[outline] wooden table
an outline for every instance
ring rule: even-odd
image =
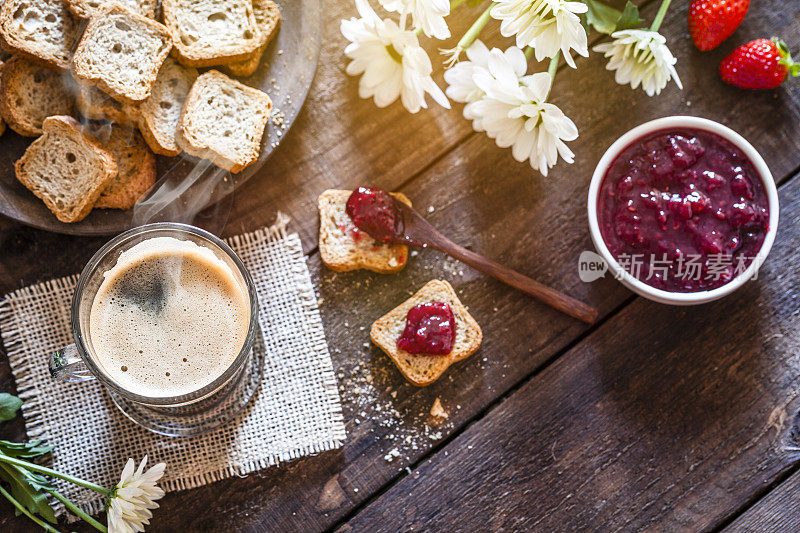
[[[615,84],[599,54],[578,61],[579,70],[562,68],[555,82],[554,100],[579,126],[575,165],[560,164],[545,179],[470,127],[457,110],[434,109],[411,116],[396,103],[383,111],[357,97],[357,80],[346,76],[339,20],[356,14],[351,1],[329,2],[320,66],[304,111],[269,164],[218,211],[229,216],[200,224],[227,236],[272,223],[279,209],[291,216],[306,248],[343,401],[348,436],[344,448],[193,490],[166,495],[149,531],[305,531],[338,529],[344,531],[554,529],[797,531],[800,527],[800,393],[800,292],[795,271],[800,249],[800,82],[767,92],[746,92],[721,84],[716,70],[720,59],[735,45],[757,37],[782,36],[793,50],[800,51],[800,2],[753,2],[741,28],[715,52],[699,53],[687,39],[685,3],[674,4],[664,25],[685,90],[670,85],[658,99]],[[773,251],[757,279],[721,302],[690,308],[668,307],[637,298],[611,278],[585,285],[577,277],[577,257],[591,248],[584,204],[590,175],[601,154],[621,133],[646,120],[672,114],[698,115],[726,123],[750,140],[766,159],[780,185],[781,225]],[[433,251],[422,251],[400,275],[335,274],[322,267],[317,249],[316,195],[328,188],[353,188],[362,183],[405,192],[446,236],[598,307],[601,318],[595,326],[586,326]],[[428,389],[406,384],[386,356],[368,342],[369,324],[431,278],[449,279],[484,330],[483,348]],[[58,236],[0,220],[0,293],[37,281],[77,272],[104,240]],[[0,502],[0,530],[28,531],[30,522],[14,517],[8,504]],[[462,7],[450,20],[459,35],[481,10]],[[427,414],[438,397],[450,416],[438,425]],[[25,438],[21,419],[2,427],[4,438]],[[5,360],[0,368],[0,390],[15,390]],[[481,37],[505,47],[495,28]],[[642,10],[652,20],[658,2],[647,1]]]

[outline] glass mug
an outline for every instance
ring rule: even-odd
[[[156,433],[171,436],[189,436],[206,432],[231,420],[246,406],[260,384],[264,368],[264,343],[258,321],[258,301],[252,278],[241,260],[227,244],[212,234],[196,227],[175,223],[156,223],[138,227],[121,234],[102,247],[90,260],[79,277],[71,305],[71,325],[74,343],[54,353],[50,361],[50,373],[57,381],[76,382],[97,379],[104,385],[114,403],[125,415],[136,423]],[[249,324],[244,344],[234,361],[220,376],[211,383],[187,394],[170,397],[147,397],[125,389],[104,370],[94,353],[89,333],[91,308],[106,271],[114,267],[122,253],[141,242],[156,237],[169,237],[194,243],[211,251],[228,266],[249,297]]]

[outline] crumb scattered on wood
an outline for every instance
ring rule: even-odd
[[[444,409],[438,396],[434,401],[434,402],[430,410],[430,415],[434,418],[441,420],[446,420],[449,416],[447,412]]]
[[[391,462],[396,458],[400,456],[400,454],[396,447],[392,449],[384,456],[384,460],[388,462]]]

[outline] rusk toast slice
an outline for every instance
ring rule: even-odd
[[[0,115],[13,130],[24,136],[37,136],[42,134],[42,123],[46,117],[58,115],[72,115],[74,111],[74,100],[70,87],[73,82],[66,73],[41,65],[21,56],[15,56],[2,65],[0,72]]]
[[[257,160],[261,150],[261,142],[272,108],[272,101],[266,93],[243,84],[215,70],[211,70],[199,76],[193,85],[185,102],[177,133],[178,145],[188,154],[206,159],[220,167],[235,173],[240,171]]]
[[[252,2],[235,0],[162,0],[164,23],[172,34],[174,47],[173,54],[184,66],[201,67],[221,65],[247,60],[264,43],[264,39],[255,19]]]
[[[226,65],[227,70],[233,75],[243,77],[251,76],[257,69],[261,61],[263,53],[269,44],[277,30],[281,17],[279,9],[276,3],[272,0],[253,0],[253,7],[256,23],[262,34],[262,44],[251,55],[247,60]]]
[[[150,147],[155,152],[163,155],[172,156],[178,155],[182,151],[177,142],[177,132],[182,111],[189,92],[198,75],[197,70],[191,67],[185,67],[169,56],[163,63],[149,98],[140,104],[139,129]]]
[[[14,165],[17,179],[43,201],[59,220],[67,223],[76,222],[86,217],[103,191],[117,175],[117,166],[112,154],[107,150],[74,118],[65,116],[54,116],[43,120],[43,135],[31,143],[24,154]]]
[[[171,35],[164,25],[134,12],[114,0],[103,4],[91,19],[74,53],[72,64],[73,75],[80,81],[97,87],[120,102],[137,103],[148,98],[160,68],[172,46]]]
[[[34,2],[27,0],[5,0],[0,9],[0,45],[9,52],[24,56],[43,65],[64,70],[69,69],[72,49],[78,35],[79,27],[62,0],[38,0]]]
[[[113,125],[107,124],[90,129],[93,134],[114,157],[118,168],[118,173],[116,177],[104,190],[95,204],[95,208],[129,209],[133,207],[138,199],[152,188],[156,180],[156,162],[155,157],[138,131],[126,129]]]
[[[65,0],[69,9],[74,16],[83,19],[88,19],[97,13],[99,9],[106,0]],[[157,0],[118,0],[124,5],[133,11],[152,19],[156,19],[156,12]]]
[[[85,84],[77,84],[78,88],[75,100],[76,108],[83,117],[94,120],[105,120],[125,128],[135,128],[139,113],[137,105],[119,102],[96,87]]]
[[[324,192],[318,197],[318,206],[320,217],[319,248],[322,261],[330,269],[339,272],[344,272],[359,269],[365,269],[384,274],[396,273],[403,269],[407,263],[408,247],[404,245],[391,245],[378,242],[364,232],[358,230],[346,212],[346,203],[352,191],[331,189]],[[401,193],[391,193],[396,198],[411,207],[411,201]]]
[[[387,354],[407,380],[416,386],[427,386],[434,382],[454,363],[470,356],[478,349],[482,341],[482,330],[461,302],[450,284],[442,280],[431,280],[410,298],[372,324],[370,334],[371,340]],[[455,341],[452,351],[446,355],[411,354],[397,347],[397,340],[404,331],[408,311],[417,305],[431,302],[441,302],[449,304],[453,312],[456,324]]]

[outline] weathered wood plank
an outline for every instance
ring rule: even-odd
[[[401,521],[403,528],[439,530],[457,522],[462,529],[573,530],[705,530],[716,526],[799,461],[796,421],[800,404],[800,360],[797,356],[800,288],[788,267],[800,260],[800,179],[795,178],[781,191],[782,223],[776,246],[758,278],[724,301],[690,308],[676,308],[638,299],[541,373],[349,522],[342,530],[395,531]]]
[[[8,261],[0,261],[0,284],[5,291],[37,280],[78,272],[87,259],[102,243],[103,239],[81,239],[51,235],[2,221],[0,225],[0,234],[4,235],[4,241],[0,248],[0,257],[9,257]],[[218,484],[211,490],[204,491],[200,496],[193,492],[186,493],[185,499],[176,500],[172,511],[165,508],[165,529],[182,530],[190,526],[184,523],[191,518],[187,513],[177,511],[186,508],[187,502],[207,500],[210,504],[218,497],[221,491],[229,497],[242,499],[240,504],[228,499],[224,505],[229,506],[230,512],[219,512],[211,523],[205,515],[197,519],[191,526],[201,529],[207,524],[226,525],[233,519],[245,526],[249,520],[240,512],[244,508],[250,509],[249,516],[268,522],[268,512],[259,513],[259,501],[264,500],[264,504],[275,505],[263,491],[264,480],[252,475],[247,481],[235,480]],[[307,488],[303,484],[308,471],[327,470],[326,479],[334,475],[343,461],[341,453],[331,453],[318,458],[308,459],[299,464],[303,470],[295,474],[295,464],[283,469],[273,469],[275,473],[268,480],[269,484],[278,483],[280,494],[273,495],[277,501],[282,494],[281,511],[287,514],[302,501],[291,501],[290,483],[295,482],[297,491],[304,489],[316,493],[320,487],[313,485]],[[305,522],[311,527],[325,527],[333,518],[326,515],[326,509],[345,504],[337,512],[344,513],[350,504],[344,500],[339,501],[335,491],[331,488],[316,506],[304,507],[302,511],[313,515],[324,522],[306,522],[299,515],[292,524],[301,529]],[[257,209],[250,213],[246,213],[246,220],[240,217],[238,224],[244,229],[249,229],[258,224],[270,222],[275,213],[265,214]],[[296,191],[291,190],[290,183],[284,181],[274,200],[282,209],[295,198]],[[375,125],[380,114],[391,110],[377,111],[371,103],[363,102],[358,104],[369,112],[358,121]],[[312,206],[299,217],[295,217],[295,227],[316,226],[316,213]],[[376,316],[386,310],[387,306],[394,305],[397,291],[383,297],[374,304],[371,315]],[[22,438],[21,424],[17,423],[13,428],[4,428],[9,438]],[[290,179],[305,182],[301,172],[290,165],[287,174]],[[336,310],[329,311],[324,309],[326,324],[336,319],[341,324],[348,319],[335,317]],[[320,183],[308,189],[313,193],[311,204],[315,200],[317,193],[332,184]],[[353,185],[365,179],[364,174],[352,173],[348,177],[348,184]],[[466,132],[470,126],[455,112],[451,112],[453,119]],[[411,151],[416,158],[428,148],[420,146],[417,138],[413,142],[417,148]],[[408,177],[402,174],[402,168],[393,168],[396,183]],[[408,155],[403,155],[403,146],[395,142],[397,158],[408,159]],[[9,522],[24,528],[27,524],[24,520],[8,518]],[[239,231],[234,221],[223,232],[229,234]],[[318,117],[304,126],[308,128],[319,128]],[[382,178],[370,181],[388,187],[393,186]],[[353,279],[348,280],[343,278],[340,285],[352,288]],[[399,126],[390,131],[392,137],[401,135]],[[317,257],[311,269],[318,274],[319,268]],[[383,479],[376,479],[373,490],[383,484]],[[288,483],[282,485],[277,480],[285,475]],[[510,304],[504,308],[506,313],[511,313],[514,306]],[[8,368],[4,364],[1,375],[8,376]],[[242,193],[237,193],[233,201],[239,203]],[[42,261],[42,257],[53,257],[53,262]],[[389,117],[386,122],[397,122],[397,117]],[[345,79],[341,72],[336,72],[335,77]],[[362,157],[366,154],[354,153],[353,158]],[[352,302],[354,294],[350,292],[347,301]],[[382,371],[386,372],[385,361],[381,361]],[[349,106],[353,99],[352,95],[346,99]],[[354,94],[355,88],[351,82],[350,92]],[[398,116],[406,117],[406,113],[401,110]],[[341,53],[341,48],[336,48],[337,58]],[[166,521],[168,515],[172,516],[172,523]],[[227,206],[223,206],[218,210],[224,213]],[[205,504],[196,510],[206,509]],[[416,129],[425,135],[425,130]],[[372,132],[371,135],[377,135],[381,132]],[[4,231],[3,223],[9,229]],[[516,294],[515,299],[520,300],[520,296]],[[3,390],[11,390],[10,385]],[[254,216],[264,217],[256,220]],[[487,402],[491,396],[488,392]],[[437,275],[435,271],[429,275]],[[12,380],[7,378],[9,385]],[[411,121],[413,117],[405,120]]]
[[[798,495],[800,491],[800,472],[796,472],[735,520],[724,531],[732,533],[796,532],[800,530],[800,499]],[[793,431],[800,436],[799,418],[795,418]]]
[[[415,258],[403,274],[387,277],[364,274],[334,274],[320,269],[318,256],[313,255],[309,263],[323,299],[323,318],[340,380],[348,427],[348,442],[343,450],[269,469],[245,479],[226,480],[200,489],[167,495],[152,531],[217,530],[236,524],[236,530],[260,530],[278,523],[285,529],[311,530],[329,528],[405,468],[416,461],[442,439],[463,426],[586,329],[531,300],[427,250]],[[597,305],[605,315],[629,297],[627,292],[611,279],[587,286],[579,282],[573,267],[581,250],[590,248],[585,219],[585,190],[595,161],[616,136],[640,121],[681,111],[686,96],[671,87],[658,99],[652,99],[615,84],[596,56],[576,70],[560,74],[556,86],[571,87],[573,92],[555,99],[579,125],[582,135],[575,147],[579,159],[575,165],[558,167],[546,181],[481,135],[474,135],[404,188],[421,207],[435,206],[431,221],[455,240]],[[475,357],[452,368],[443,381],[421,391],[404,383],[387,359],[375,349],[364,345],[368,323],[404,298],[406,294],[434,276],[451,279],[487,333],[484,347]],[[309,181],[294,164],[286,163],[286,175],[277,178],[282,184],[252,212],[240,214],[242,201],[251,201],[258,191],[237,193],[235,211],[226,235],[272,220],[271,206],[296,205],[291,212],[303,227],[315,227],[314,199],[319,191],[331,185],[352,186],[364,181],[366,174],[342,175],[333,180],[330,159],[321,161]],[[777,175],[800,164],[797,154],[796,95],[787,98],[792,107],[785,116],[775,116],[772,97],[752,94],[749,107],[761,112],[753,117],[732,114],[727,122],[750,137],[772,162]],[[679,69],[689,90],[701,84],[716,87],[715,58],[707,54],[694,63],[685,60]],[[717,93],[692,96],[692,110],[718,120],[727,116],[725,105],[717,105]],[[430,424],[426,435],[427,411],[435,398],[440,396],[451,418],[441,426]],[[763,29],[777,25],[765,7],[753,6],[751,14]],[[676,14],[664,25],[667,35],[683,34],[686,14]],[[361,102],[368,111],[361,120],[377,118],[385,112]],[[18,262],[39,262],[35,244]],[[383,174],[372,182],[391,188],[394,184]],[[300,131],[321,127],[312,116]],[[400,456],[389,461],[383,457],[396,448]],[[582,94],[605,94],[604,99],[577,97]],[[88,250],[74,263],[79,266],[90,255]],[[421,132],[412,145],[419,147],[424,136]],[[765,135],[754,140],[749,128]],[[292,204],[295,193],[306,202]],[[77,250],[83,240],[66,246]],[[688,47],[675,52],[689,56]]]
[[[340,382],[348,428],[348,440],[343,451],[305,460],[243,480],[236,480],[166,498],[165,514],[195,501],[205,502],[189,526],[221,527],[235,520],[246,529],[258,530],[276,522],[288,529],[323,529],[329,527],[435,445],[439,431],[442,437],[460,428],[583,331],[581,326],[428,250],[416,257],[401,275],[390,277],[361,274],[336,274],[318,270],[318,257],[310,259],[323,301],[323,315]],[[605,315],[629,295],[611,280],[587,286],[579,283],[572,267],[580,251],[589,247],[584,210],[584,193],[594,162],[615,137],[638,122],[682,109],[683,96],[672,88],[657,101],[615,85],[596,58],[575,71],[569,71],[558,81],[579,91],[594,87],[597,93],[612,95],[599,102],[562,95],[557,101],[577,120],[584,121],[578,162],[572,167],[560,167],[545,181],[479,135],[470,138],[404,189],[423,211],[434,205],[431,219],[443,232],[487,255],[498,258],[568,292],[598,304]],[[428,279],[440,276],[451,279],[486,332],[484,348],[474,357],[454,367],[444,380],[422,391],[405,384],[384,356],[372,347],[362,347],[370,322]],[[764,111],[758,118],[768,121],[759,146],[782,174],[800,164],[796,155],[776,151],[777,139],[791,139],[798,125]],[[740,131],[752,128],[752,116],[728,115],[712,94],[698,93],[691,109],[724,120]],[[682,70],[686,86],[715,83],[715,58],[708,56]],[[425,435],[426,414],[435,397],[440,397],[451,416],[443,427],[433,426]],[[668,31],[678,34],[686,23],[679,12],[668,20]],[[753,94],[752,108],[772,109],[773,99]],[[176,528],[182,521],[161,518],[160,526]],[[242,519],[243,508],[255,510]],[[754,6],[753,17],[763,16]],[[389,455],[396,448],[399,458]]]

